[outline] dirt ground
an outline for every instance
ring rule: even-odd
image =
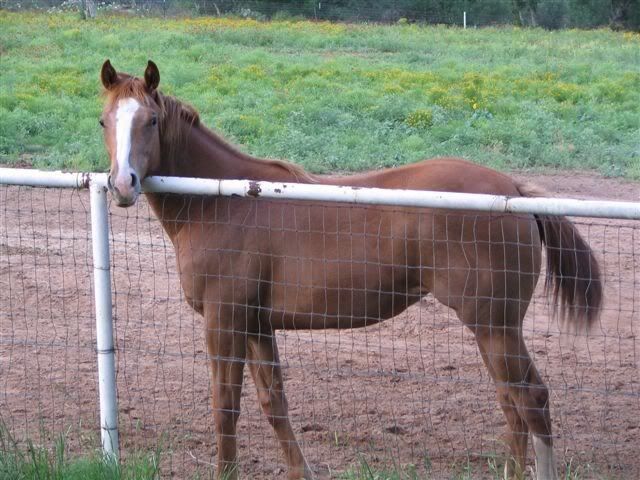
[[[472,478],[492,478],[503,460],[505,422],[473,338],[452,313],[428,297],[390,321],[360,330],[279,332],[278,337],[292,422],[310,464],[321,478],[338,478],[344,471],[366,463],[375,469],[412,468],[433,478],[450,478],[470,472]],[[64,434],[72,454],[98,444],[97,381],[93,315],[89,204],[86,192],[0,187],[0,420],[18,442],[26,437],[48,446],[56,435]],[[121,445],[125,456],[137,449],[160,449],[162,474],[184,479],[198,472],[204,477],[211,473],[216,451],[209,400],[209,384],[203,338],[203,320],[185,304],[178,283],[173,249],[143,201],[137,208],[126,210],[111,207],[114,303]],[[606,304],[600,323],[588,334],[560,334],[540,285],[524,324],[526,344],[550,389],[557,461],[583,478],[640,478],[640,348],[636,342],[640,325],[640,222],[582,219],[576,222],[603,264]],[[252,382],[247,373],[238,432],[242,478],[285,478],[284,460],[270,427],[259,410]],[[640,184],[595,176],[574,174],[515,175],[542,186],[555,195],[640,201]]]

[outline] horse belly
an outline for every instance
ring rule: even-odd
[[[375,324],[392,317],[403,311],[421,298],[407,282],[408,276],[405,268],[392,273],[393,267],[377,268],[368,265],[368,275],[364,267],[351,265],[344,274],[333,273],[340,278],[318,279],[313,283],[313,275],[309,276],[306,282],[299,282],[277,286],[271,289],[271,297],[270,308],[266,309],[268,320],[273,328],[294,329],[358,328]]]
[[[267,295],[261,297],[261,305],[268,307],[270,320],[274,328],[355,328],[377,323],[394,315],[407,308],[417,298],[406,293],[420,286],[420,275],[417,267],[418,247],[415,215],[402,215],[392,209],[325,205],[271,205],[270,210],[260,217],[269,225],[269,235],[263,247],[270,255],[270,262]]]

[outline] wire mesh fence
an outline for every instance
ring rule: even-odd
[[[430,297],[414,297],[418,301],[388,321],[358,329],[280,330],[276,333],[292,425],[309,464],[321,476],[336,478],[365,464],[373,471],[414,471],[429,478],[447,478],[456,473],[476,478],[498,476],[506,449],[505,420],[496,400],[495,386],[484,365],[473,335],[458,319],[455,313]],[[2,186],[0,220],[0,409],[3,427],[19,442],[29,438],[44,445],[64,433],[70,451],[80,453],[99,444],[90,242],[87,194],[75,191]],[[111,208],[110,219],[119,412],[123,457],[135,451],[159,450],[163,475],[181,478],[212,473],[217,455],[205,321],[186,303],[174,249],[147,203],[127,209]],[[581,220],[576,223],[601,263],[606,307],[593,331],[561,334],[540,281],[522,327],[526,346],[550,391],[556,454],[560,463],[583,478],[634,478],[640,471],[636,453],[640,439],[640,426],[637,414],[640,404],[637,337],[640,227],[636,221]],[[193,230],[218,225],[267,239],[267,244],[286,246],[285,253],[264,263],[265,270],[276,260],[299,266],[313,259],[301,246],[306,237],[322,229],[325,244],[337,241],[341,246],[334,259],[324,258],[314,273],[287,280],[301,296],[310,279],[337,265],[348,278],[362,266],[389,274],[395,268],[370,258],[354,258],[359,242],[411,242],[402,229],[368,235],[357,227],[351,206],[322,211],[323,225],[310,223],[308,202],[281,201],[250,209],[240,220],[228,215],[193,223]],[[284,478],[285,462],[278,442],[259,405],[258,394],[246,367],[237,435],[241,474],[246,478]],[[245,246],[238,242],[199,252],[229,261],[230,273],[224,280],[241,292],[249,279],[231,259]],[[337,298],[358,300],[358,290],[342,290]],[[463,213],[441,212],[453,222]],[[306,299],[290,297],[291,305],[302,305]],[[186,197],[185,205],[203,201],[198,197]],[[479,217],[466,214],[469,226]],[[284,219],[282,205],[292,214]],[[262,201],[247,199],[249,206]]]
[[[62,434],[68,435],[70,448],[77,449],[94,444],[98,407],[97,381],[95,363],[93,300],[91,266],[89,207],[86,195],[73,191],[1,186],[0,191],[0,351],[0,428],[7,429],[15,440],[29,440],[42,444],[49,444]]]

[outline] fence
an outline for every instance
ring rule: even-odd
[[[209,474],[216,458],[203,320],[189,308],[183,298],[174,252],[146,203],[125,210],[108,208],[104,174],[66,174],[0,169],[0,378],[0,422],[18,443],[29,438],[45,446],[62,433],[75,454],[97,445],[96,433],[102,425],[102,448],[108,453],[118,454],[118,426],[122,457],[140,450],[159,449],[163,474],[183,478],[190,474]],[[428,472],[436,479],[455,473],[476,477],[492,476],[505,449],[502,439],[505,424],[495,399],[495,388],[483,365],[473,338],[451,311],[427,297],[389,321],[362,329],[303,331],[284,331],[277,333],[293,425],[310,464],[328,476],[366,464],[370,469]],[[208,195],[276,198],[294,207],[295,219],[278,219],[275,210],[247,216],[238,229],[281,233],[291,240],[288,257],[293,263],[302,259],[295,242],[315,227],[305,221],[309,200],[341,201],[342,234],[350,242],[366,241],[366,236],[349,226],[350,203],[439,208],[446,218],[469,214],[466,210],[500,213],[532,212],[592,217],[577,225],[600,259],[604,273],[606,307],[600,322],[591,333],[560,334],[557,324],[549,319],[549,302],[538,290],[524,322],[526,344],[551,391],[557,453],[568,469],[584,478],[601,476],[630,478],[640,473],[640,462],[636,457],[640,434],[637,413],[640,401],[635,322],[639,319],[638,299],[640,203],[521,198],[253,182],[159,178],[146,180],[145,189],[187,195],[186,201],[198,201],[197,195]],[[242,472],[252,478],[281,478],[285,464],[270,427],[260,413],[251,380],[245,379],[238,437]],[[407,242],[400,231],[384,234]],[[342,252],[345,266],[357,260]],[[240,286],[248,279],[229,277]],[[230,244],[221,255],[239,248]],[[119,420],[115,409],[116,384]]]

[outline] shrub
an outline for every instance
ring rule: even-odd
[[[410,113],[405,119],[405,123],[409,126],[418,129],[427,129],[433,125],[433,110],[421,109]]]

